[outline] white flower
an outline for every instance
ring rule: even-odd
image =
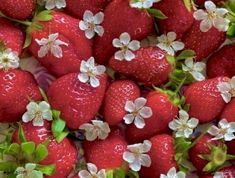
[[[108,136],[110,132],[110,129],[108,123],[98,120],[91,120],[92,124],[88,123],[86,123],[80,126],[79,129],[84,130],[85,130],[85,136],[88,141],[93,141],[98,137],[100,139],[105,140]]]
[[[78,79],[83,83],[90,83],[91,86],[95,88],[99,86],[100,84],[100,80],[99,82],[98,76],[103,74],[104,73],[106,69],[105,66],[101,65],[95,65],[95,61],[94,57],[90,57],[87,61],[82,60],[80,68],[80,72],[78,76]]]
[[[176,33],[174,32],[168,32],[167,35],[164,34],[158,37],[157,38],[158,43],[157,46],[158,47],[163,50],[164,50],[170,55],[174,56],[177,51],[184,49],[184,43],[179,41],[175,41],[176,39]]]
[[[104,28],[100,25],[103,21],[104,19],[104,13],[102,12],[100,12],[94,15],[93,14],[91,11],[87,10],[84,13],[83,18],[84,19],[79,22],[79,28],[84,31],[85,31],[85,36],[89,39],[93,38],[95,35],[96,32],[99,36],[103,36],[104,32]]]
[[[0,52],[0,69],[18,68],[19,66],[19,60],[20,60],[17,53],[13,51],[9,48],[7,49],[2,52]]]
[[[229,103],[231,101],[232,97],[235,97],[235,76],[233,77],[232,78],[232,79],[227,82],[222,82],[217,85],[217,87],[219,91],[220,92],[223,99],[226,103]]]
[[[32,163],[28,163],[25,165],[25,169],[24,167],[18,167],[15,172],[17,174],[16,178],[43,178],[43,176],[42,172],[35,170],[36,168],[36,164]]]
[[[81,170],[78,175],[79,175],[80,178],[106,178],[106,174],[104,169],[101,169],[99,172],[97,169],[96,165],[95,165],[91,163],[87,163],[87,167],[88,171],[86,170]]]
[[[213,177],[214,178],[224,178],[224,176],[222,172],[216,172]]]
[[[66,0],[39,0],[37,1],[39,5],[45,5],[45,8],[48,10],[54,9],[55,8],[60,9],[66,7]]]
[[[201,9],[197,10],[193,15],[195,19],[200,21],[201,20],[200,26],[200,30],[203,32],[206,32],[214,26],[216,28],[220,31],[227,31],[229,26],[230,20],[225,18],[225,16],[228,12],[228,10],[224,8],[216,8],[216,5],[211,1],[206,1],[205,3],[205,7],[206,11],[205,11]]]
[[[189,120],[189,116],[187,112],[183,110],[180,110],[179,113],[179,119],[175,119],[169,123],[169,128],[175,131],[176,131],[176,137],[182,137],[189,138],[193,131],[197,126],[199,122],[198,119],[194,118],[190,118]]]
[[[134,8],[144,9],[148,9],[152,7],[155,2],[158,2],[162,0],[139,0],[135,1],[137,0],[132,1],[134,0],[130,1],[130,6]]]
[[[40,57],[41,58],[46,56],[48,52],[50,52],[57,58],[61,58],[63,57],[63,53],[61,47],[59,46],[63,45],[68,46],[68,44],[58,39],[59,33],[53,33],[55,34],[50,34],[48,37],[48,39],[44,38],[40,39],[35,39],[36,42],[41,46],[38,52],[38,57]]]
[[[173,167],[168,171],[167,175],[162,174],[161,173],[160,178],[185,178],[186,176],[184,172],[180,171],[178,172],[177,174],[176,169],[177,168]]]
[[[135,124],[137,128],[144,128],[145,124],[144,118],[150,118],[152,115],[152,109],[149,107],[145,106],[145,105],[147,101],[145,98],[141,97],[139,98],[137,98],[134,102],[132,101],[127,101],[125,105],[125,111],[126,111],[129,113],[125,115],[124,118],[123,118],[126,124],[131,124],[134,120],[134,124]]]
[[[224,139],[226,141],[230,141],[234,139],[235,139],[235,122],[233,122],[227,123],[229,122],[225,119],[223,119],[218,123],[218,127],[214,126],[214,125],[210,127],[210,130],[209,128],[208,132],[210,135],[215,136],[215,137],[211,139],[213,140],[217,140]]]
[[[122,49],[118,51],[117,51],[114,56],[115,58],[116,59],[120,61],[126,60],[127,61],[132,61],[135,57],[134,53],[131,51],[135,51],[139,49],[140,47],[140,42],[136,40],[132,40],[131,42],[131,38],[130,36],[126,31],[119,36],[119,40],[118,38],[113,39],[112,43],[114,47]]]
[[[134,144],[132,145],[128,145],[127,148],[130,151],[125,151],[123,155],[123,159],[127,162],[129,163],[129,167],[134,171],[139,171],[141,168],[141,166],[148,167],[152,166],[151,165],[151,159],[149,155],[147,154],[146,153],[150,151],[152,144],[150,141],[146,140],[142,143]]]
[[[23,122],[27,123],[33,120],[33,126],[43,126],[44,123],[44,119],[50,121],[53,119],[52,116],[52,111],[50,110],[50,106],[47,102],[43,101],[39,103],[39,104],[35,102],[31,102],[26,106],[27,110],[22,117]]]
[[[183,71],[189,72],[194,78],[195,80],[200,81],[205,80],[205,76],[202,73],[204,70],[206,66],[206,64],[202,62],[194,62],[193,59],[189,58],[191,59],[186,59],[185,62],[185,66],[183,63],[182,67]]]

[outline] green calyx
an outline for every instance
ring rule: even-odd
[[[39,171],[43,174],[51,176],[54,173],[55,167],[54,165],[40,165],[39,162],[43,160],[48,156],[47,143],[47,142],[40,144],[35,144],[34,142],[25,140],[25,136],[22,127],[20,126],[18,134],[18,137],[21,143],[11,143],[11,139],[7,139],[1,144],[0,145],[0,152],[2,157],[0,159],[2,160],[0,163],[0,171],[2,171],[7,175],[15,175],[16,173],[16,169],[20,167],[24,167],[28,163],[32,163],[36,165],[36,166],[35,170]]]
[[[108,170],[106,170],[106,178],[124,178],[128,177],[129,178],[139,178],[139,176],[138,172],[136,172],[131,170],[127,171],[129,172],[125,171],[125,169],[121,167],[119,168]]]
[[[186,7],[189,12],[190,12],[194,9],[195,11],[196,7],[196,4],[195,6],[194,0],[184,0],[185,7]]]
[[[208,146],[211,152],[211,154],[199,155],[200,158],[205,160],[209,161],[208,163],[203,169],[204,172],[214,172],[218,170],[222,166],[226,163],[226,161],[235,159],[235,156],[227,154],[227,146],[225,144],[217,146],[210,144],[208,144]]]

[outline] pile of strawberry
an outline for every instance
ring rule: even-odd
[[[37,0],[5,0],[0,3],[0,157],[0,178],[168,178],[235,178],[235,31],[235,0],[229,0]]]

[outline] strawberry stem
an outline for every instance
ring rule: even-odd
[[[11,18],[5,15],[1,12],[0,13],[0,17],[3,17],[11,21],[19,23],[26,26],[31,26],[32,22],[28,21],[23,21]]]

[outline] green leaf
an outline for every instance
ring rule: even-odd
[[[18,137],[19,141],[22,143],[27,141],[25,135],[21,124],[19,124]]]
[[[178,138],[176,138],[175,141],[175,149],[176,153],[183,153],[189,150],[191,146],[192,142],[186,139],[187,138],[180,137]]]
[[[16,143],[12,143],[6,151],[5,154],[9,154],[15,156],[19,154],[20,150],[20,145]]]
[[[230,37],[235,37],[235,24],[232,24],[227,31],[227,36]]]
[[[44,174],[50,176],[54,173],[56,167],[54,166],[56,165],[41,165],[37,164],[36,170],[40,171]]]
[[[53,115],[53,119],[54,117],[52,124],[52,131],[53,135],[56,139],[59,144],[66,136],[67,136],[69,132],[67,131],[66,130],[66,122],[60,118],[60,111],[54,110],[52,111]]]
[[[114,178],[125,178],[125,176],[126,174],[124,169],[122,168],[117,168],[119,169],[115,169],[114,172]]]
[[[51,14],[52,11],[49,10],[45,10],[41,12],[36,16],[36,20],[39,21],[50,21],[53,17]]]
[[[114,171],[113,170],[110,170],[106,171],[106,178],[114,178]]]
[[[185,7],[186,7],[188,11],[191,11],[192,7],[192,5],[191,0],[184,0]]]
[[[14,172],[18,166],[16,162],[0,162],[0,171],[9,172]]]
[[[139,178],[139,176],[138,172],[137,172],[130,170],[128,172],[128,177],[131,178]]]
[[[147,9],[147,12],[152,16],[159,19],[165,19],[168,17],[166,15],[161,12],[163,11],[159,11],[161,10],[150,8],[152,9]]]
[[[26,35],[23,48],[25,49],[25,48],[29,47],[32,41],[31,33],[30,30],[27,29],[26,31]]]
[[[46,146],[42,144],[40,144],[36,147],[35,154],[35,161],[38,162],[44,160],[48,155],[48,151]]]
[[[30,155],[34,153],[35,149],[36,146],[34,142],[25,142],[21,144],[21,148],[24,154],[25,153],[26,155]]]
[[[175,58],[178,60],[184,60],[190,58],[192,58],[196,56],[196,54],[194,50],[187,49],[183,51]]]

